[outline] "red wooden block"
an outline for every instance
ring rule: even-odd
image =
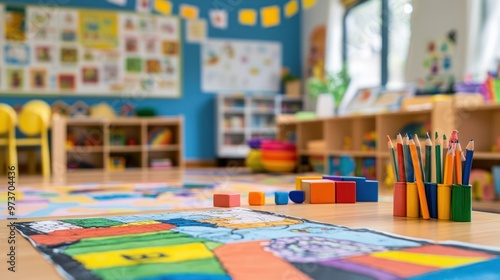
[[[336,203],[355,203],[356,201],[356,183],[352,181],[343,181],[341,182],[336,182],[335,190],[336,192]]]
[[[240,195],[238,194],[214,194],[213,197],[213,203],[214,207],[239,207],[240,205]]]

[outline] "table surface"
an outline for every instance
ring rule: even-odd
[[[267,211],[353,228],[367,228],[410,237],[440,241],[452,240],[482,245],[500,247],[500,215],[481,212],[473,212],[471,223],[463,223],[439,220],[425,220],[413,218],[392,217],[392,203],[380,202],[378,203],[334,204],[313,205],[307,204],[299,205],[293,204],[282,206],[275,205],[257,206],[247,207],[251,209]],[[8,270],[6,251],[11,245],[7,240],[9,233],[7,226],[8,221],[2,220],[0,224],[0,279],[6,279],[2,275],[9,276],[9,279],[61,279],[54,266],[44,259],[40,253],[36,251],[32,245],[16,231],[15,235],[16,249],[16,272],[11,274]],[[64,217],[53,217],[49,218],[27,219],[17,221],[48,220],[60,219]],[[152,211],[150,212],[141,212],[141,214],[167,212],[169,211]],[[77,216],[81,218],[88,216]]]

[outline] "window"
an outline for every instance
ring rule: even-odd
[[[410,20],[412,9],[411,0],[358,0],[357,4],[347,9],[344,18],[343,60],[347,65],[352,78],[359,81],[364,85],[377,85],[400,86],[405,83],[404,77],[406,61],[409,45],[411,32],[410,27]]]

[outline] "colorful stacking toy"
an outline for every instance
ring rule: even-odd
[[[286,172],[291,172],[295,170],[296,164],[296,148],[294,144],[280,141],[266,140],[261,143],[262,163],[263,166],[266,171],[279,173]]]

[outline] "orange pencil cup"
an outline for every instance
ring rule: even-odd
[[[407,213],[407,206],[406,201],[407,199],[406,182],[395,182],[394,186],[393,209],[393,215],[397,217],[406,217]]]
[[[437,190],[438,204],[438,219],[447,220],[449,220],[451,216],[451,189],[452,189],[451,185],[442,184],[438,184]]]
[[[406,190],[406,207],[407,217],[411,217],[418,218],[419,216],[419,200],[417,184],[414,182],[407,182],[406,185],[407,189]]]

